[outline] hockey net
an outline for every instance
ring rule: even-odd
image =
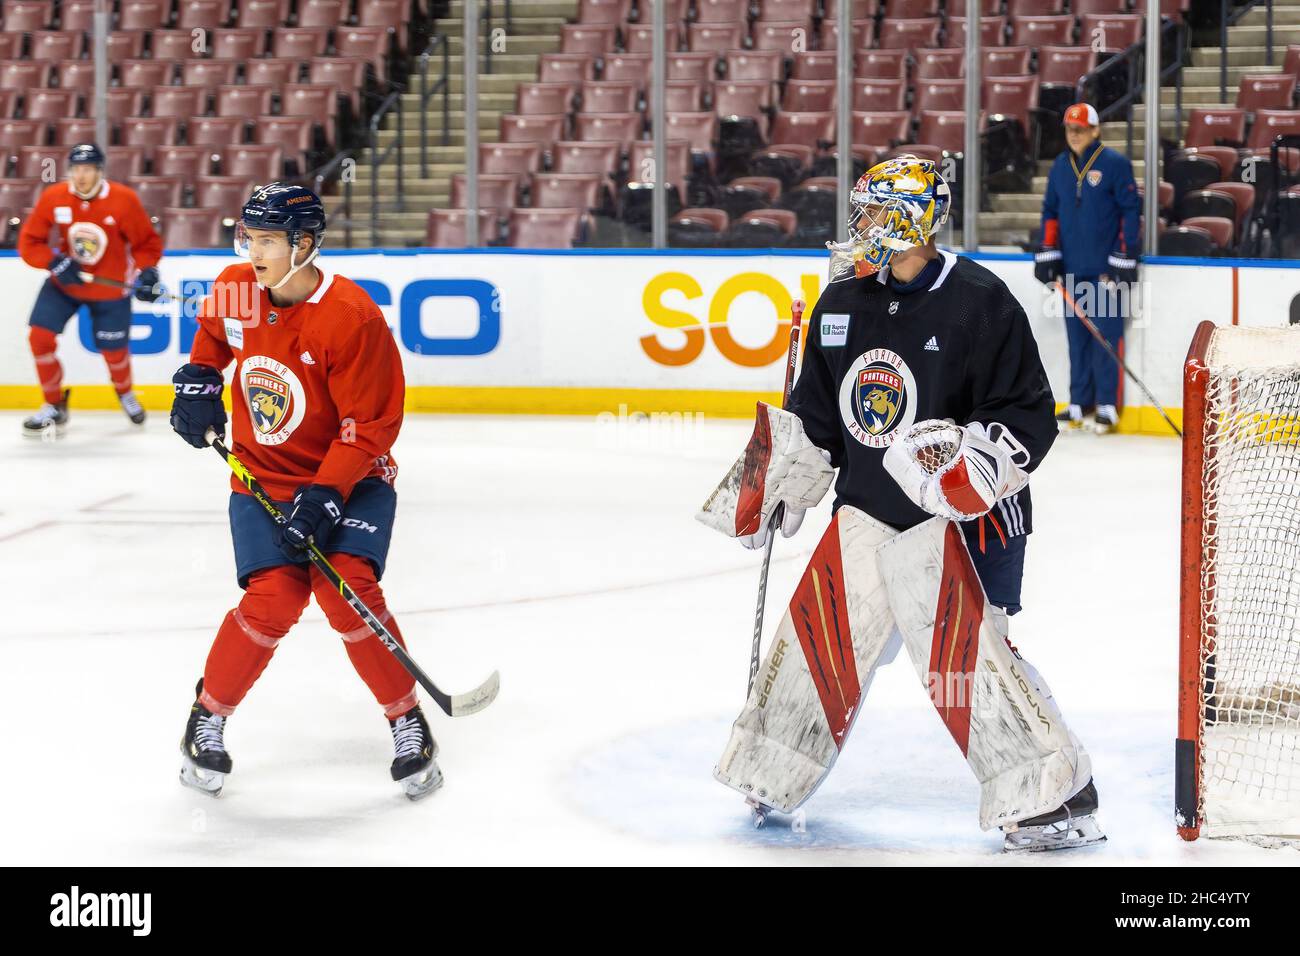
[[[1217,328],[1207,321],[1196,332],[1184,372],[1184,419],[1180,678],[1176,810],[1181,835],[1190,840],[1199,835],[1292,840],[1300,838],[1300,329]]]

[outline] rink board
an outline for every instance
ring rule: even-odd
[[[800,296],[812,306],[825,284],[825,255],[817,251],[535,250],[348,250],[322,254],[325,267],[362,283],[388,318],[404,358],[410,412],[596,415],[614,421],[642,415],[750,416],[756,399],[772,400],[781,380],[791,300]],[[1151,259],[1143,268],[1142,300],[1131,303],[1124,358],[1178,422],[1182,363],[1196,323],[1284,325],[1297,306],[1298,264],[1233,260]],[[188,351],[195,329],[193,301],[234,257],[226,251],[171,253],[161,262],[162,281],[191,302],[161,307],[136,302],[132,344],[138,390],[147,407],[161,409],[170,405],[170,377]],[[27,409],[39,401],[26,340],[26,318],[45,274],[0,251],[0,280],[14,311],[0,333],[0,407]],[[976,258],[1001,277],[1026,308],[1058,402],[1068,395],[1068,360],[1060,302],[1033,279],[1031,256],[983,253]],[[60,349],[75,408],[116,407],[101,361],[90,347],[88,318],[84,315],[70,324]],[[1169,433],[1158,412],[1129,384],[1124,430]]]

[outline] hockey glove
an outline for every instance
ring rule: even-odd
[[[206,432],[210,427],[220,436],[224,436],[227,417],[222,401],[224,382],[220,371],[207,366],[188,364],[181,367],[173,376],[175,395],[170,419],[173,429],[185,440],[196,448],[207,448]]]
[[[161,283],[158,268],[150,266],[141,270],[137,278],[134,290],[134,299],[145,302],[156,302],[166,292]]]
[[[755,428],[748,445],[697,515],[697,520],[731,537],[739,538],[745,547],[756,548],[764,545],[778,503],[786,506],[781,532],[788,537],[796,532],[807,508],[815,506],[824,496],[835,477],[829,454],[812,443],[805,434],[800,420],[795,414],[758,402]]]
[[[288,523],[281,530],[278,543],[281,550],[291,561],[302,561],[309,540],[314,541],[318,549],[324,551],[330,533],[342,519],[344,499],[334,488],[314,484],[301,487],[296,491]]]
[[[84,284],[80,274],[80,264],[66,255],[56,254],[49,264],[49,272],[61,285],[68,286]]]
[[[1034,260],[1035,264],[1034,269],[1035,278],[1045,285],[1051,286],[1063,275],[1063,262],[1061,250],[1052,248],[1044,248],[1036,254]]]
[[[943,420],[927,420],[915,424],[896,439],[886,452],[883,461],[886,470],[914,504],[931,514],[956,521],[971,520],[988,512],[998,500],[1019,491],[1029,479],[1021,467],[1029,462],[1028,451],[998,422],[987,426],[977,422],[963,427]]]
[[[1107,261],[1108,267],[1107,275],[1114,281],[1125,285],[1129,285],[1138,282],[1138,257],[1114,253],[1109,256]]]

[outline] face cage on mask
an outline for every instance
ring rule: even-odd
[[[919,244],[901,239],[900,235],[916,227],[906,202],[898,199],[882,201],[867,194],[858,194],[853,197],[851,205],[854,212],[850,222],[848,242],[826,244],[831,253],[829,281],[833,282],[855,277],[861,278],[873,275],[887,268],[894,254],[914,247]],[[872,218],[869,213],[872,206],[883,210]],[[871,224],[864,230],[858,227],[865,220]],[[919,230],[924,237],[923,241],[929,241],[923,230]]]
[[[290,250],[289,254],[290,268],[278,282],[268,287],[258,282],[259,288],[274,290],[281,288],[293,275],[313,261],[317,256],[323,244],[323,234],[312,234],[312,248],[301,263],[295,263],[298,252],[298,244],[305,231],[297,228],[285,231]],[[246,260],[250,258],[249,254],[248,237],[245,225],[242,221],[237,223],[233,240],[235,254]]]

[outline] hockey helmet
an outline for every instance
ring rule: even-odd
[[[94,143],[86,143],[73,146],[69,152],[67,160],[67,166],[87,164],[96,166],[102,169],[106,163],[106,157],[102,149]]]
[[[322,201],[313,191],[303,186],[274,182],[256,187],[243,207],[240,218],[236,225],[234,244],[235,252],[242,257],[248,258],[250,242],[248,228],[286,232],[289,249],[290,269],[272,288],[279,288],[297,271],[310,263],[319,253],[326,230],[326,215]],[[299,242],[305,234],[313,238],[312,247],[301,262],[297,262]]]

